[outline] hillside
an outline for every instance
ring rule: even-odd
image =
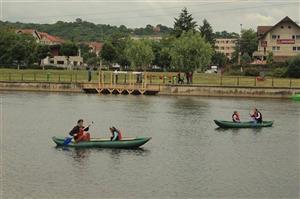
[[[132,29],[122,25],[118,27],[116,26],[112,26],[108,24],[96,24],[78,19],[74,22],[68,22],[58,21],[53,24],[39,24],[33,23],[7,22],[0,21],[0,28],[26,29],[36,29],[42,32],[46,32],[50,34],[55,35],[67,40],[71,40],[76,42],[87,41],[102,41],[109,37],[110,35],[115,34],[120,34],[136,36],[147,36],[151,35],[162,36],[171,32],[172,28],[158,24],[157,26],[148,25],[144,28],[136,28]]]

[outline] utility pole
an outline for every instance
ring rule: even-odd
[[[240,31],[239,44],[238,60],[238,65],[240,65],[241,61],[240,63],[241,55],[241,43],[242,29],[242,24],[240,24],[241,30]]]

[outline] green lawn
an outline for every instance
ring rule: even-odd
[[[28,81],[47,82],[87,82],[88,74],[87,70],[27,70],[5,69],[0,69],[0,81]],[[294,87],[300,88],[300,79],[278,78],[266,77],[265,81],[256,81],[255,77],[245,76],[221,76],[216,74],[212,74],[194,73],[193,84],[208,85],[238,86],[242,86],[275,87]],[[157,72],[149,72],[147,78],[147,83],[154,83],[158,84],[173,83],[177,81],[173,77],[177,75],[177,73]],[[129,83],[129,74],[118,74],[118,83]],[[111,83],[111,71],[104,71],[104,79],[105,83]],[[98,82],[99,78],[98,71],[92,71],[92,82]],[[135,81],[132,77],[132,82]]]

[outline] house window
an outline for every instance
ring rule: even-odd
[[[296,51],[297,49],[297,47],[293,46],[293,51]]]
[[[295,39],[295,35],[292,35],[292,39]]]
[[[291,29],[291,26],[288,26],[289,29]]]
[[[277,38],[280,39],[280,35],[277,35]]]
[[[280,46],[277,46],[277,51],[281,50],[280,49]]]
[[[272,35],[272,39],[276,39],[277,37],[277,35]]]
[[[279,51],[280,50],[280,46],[272,46],[272,51]]]
[[[57,64],[62,65],[64,64],[64,61],[57,61]]]
[[[300,51],[300,47],[298,45],[297,50],[298,51]]]
[[[285,26],[281,26],[281,29],[285,28],[283,27]]]
[[[296,39],[300,39],[300,35],[296,35]]]

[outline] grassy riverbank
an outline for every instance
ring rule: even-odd
[[[19,81],[48,82],[87,82],[88,76],[88,72],[85,70],[27,70],[5,69],[0,69],[0,81]],[[264,81],[257,81],[255,77],[247,76],[222,76],[215,74],[211,74],[195,73],[193,79],[193,84],[208,85],[236,86],[254,87],[275,87],[300,88],[300,79],[278,78],[266,77]],[[177,75],[177,73],[159,72],[148,72],[147,83],[162,84],[169,84],[176,83],[176,79],[172,78]],[[123,74],[118,74],[118,83],[128,83],[129,79],[129,75]],[[104,80],[106,84],[111,82],[111,71],[104,71]],[[92,71],[92,82],[98,82],[99,78],[98,71]]]

